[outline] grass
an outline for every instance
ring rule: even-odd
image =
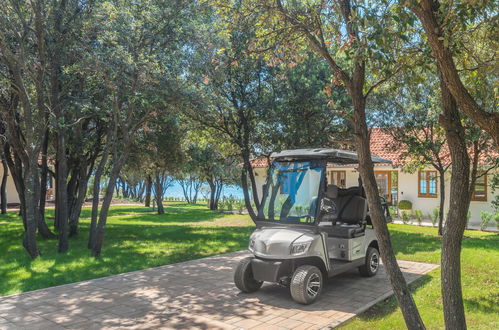
[[[226,214],[210,211],[203,205],[192,206],[178,202],[168,202],[165,215],[156,215],[152,209],[140,206],[116,205],[112,207],[106,230],[106,235],[102,257],[97,259],[91,258],[86,247],[90,210],[83,209],[81,224],[81,236],[70,239],[70,251],[66,254],[56,254],[57,241],[38,239],[42,256],[34,261],[30,260],[20,244],[22,236],[22,224],[15,212],[0,216],[0,296],[162,265],[243,249],[247,248],[247,239],[254,226],[247,216]],[[499,234],[467,230],[462,253],[462,279],[468,327],[472,329],[499,329],[499,275]],[[393,244],[399,259],[439,264],[441,239],[436,235],[436,228],[389,224]],[[424,276],[412,284],[415,299],[428,329],[443,329],[442,302],[440,292],[440,268]],[[400,329],[405,328],[402,316],[393,297],[387,299],[344,325],[341,329]],[[51,210],[47,216],[52,216]]]
[[[463,243],[462,258],[462,284],[468,329],[499,329],[499,235],[495,233],[490,233],[475,231],[466,231]],[[392,237],[392,242],[396,251],[397,258],[400,259],[440,264],[440,254],[441,238],[437,236],[436,228],[405,225],[393,225],[389,225]],[[414,298],[425,324],[428,329],[443,329],[443,315],[440,280],[440,267],[414,282],[411,286],[413,288]],[[369,310],[343,325],[340,329],[402,329],[406,327],[394,296],[374,306]]]
[[[0,296],[121,273],[189,260],[247,248],[247,239],[254,226],[247,216],[239,215],[224,215],[208,210],[205,206],[168,202],[165,215],[158,215],[150,208],[139,206],[116,205],[112,207],[108,221],[102,257],[96,259],[91,257],[87,245],[90,209],[86,208],[82,213],[80,236],[70,239],[70,251],[65,254],[57,254],[57,241],[38,238],[38,245],[42,255],[32,262],[21,245],[23,231],[22,222],[15,212],[0,216]],[[48,210],[48,217],[52,216],[53,210]]]

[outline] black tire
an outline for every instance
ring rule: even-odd
[[[312,303],[317,299],[321,292],[323,287],[323,278],[322,273],[317,267],[309,265],[305,265],[297,268],[294,273],[291,280],[290,286],[290,290],[292,298],[298,303],[307,305]]]
[[[372,247],[368,247],[366,254],[365,262],[364,265],[363,265],[358,268],[361,275],[365,277],[370,277],[375,276],[379,268],[380,257],[379,252],[376,248]]]
[[[236,269],[234,276],[234,282],[237,288],[241,291],[247,293],[251,293],[259,290],[263,283],[263,281],[258,281],[254,279],[251,265],[252,257],[248,257],[241,260]]]

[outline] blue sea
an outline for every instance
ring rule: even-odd
[[[245,198],[243,196],[243,191],[241,187],[237,186],[224,186],[221,194],[221,198],[226,197],[232,197],[239,199]],[[183,193],[182,188],[179,183],[175,181],[171,187],[167,189],[165,193],[165,197],[184,197]],[[201,190],[198,197],[202,198],[206,196],[207,199],[209,196],[209,188],[206,183]]]

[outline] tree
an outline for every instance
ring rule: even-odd
[[[26,3],[16,0],[1,3],[1,9],[4,15],[0,16],[0,64],[2,68],[4,87],[8,92],[7,106],[2,106],[0,110],[6,125],[6,134],[9,142],[5,150],[6,159],[13,174],[21,202],[21,212],[25,229],[23,244],[30,256],[35,259],[40,253],[36,244],[36,238],[37,226],[41,233],[49,237],[50,233],[39,214],[40,188],[40,179],[38,165],[38,158],[41,150],[43,138],[47,127],[46,84],[49,70],[47,60],[47,51],[45,41],[45,32],[43,28],[47,20],[45,9],[41,0]]]
[[[180,125],[180,121],[178,117],[172,109],[164,109],[162,115],[150,120],[145,128],[140,131],[137,144],[134,162],[138,165],[142,174],[142,178],[145,182],[146,206],[148,197],[150,203],[151,192],[154,191],[154,196],[158,209],[158,214],[164,214],[163,200],[165,191],[173,184],[173,178],[172,174],[176,172],[184,159],[182,154],[181,145],[184,133]]]
[[[183,27],[186,23],[191,12],[191,2],[172,1],[168,2],[152,0],[136,1],[130,6],[119,1],[107,2],[100,6],[96,15],[102,25],[98,31],[99,47],[94,55],[96,62],[93,73],[98,81],[106,81],[105,87],[110,98],[108,102],[111,110],[102,109],[111,125],[112,131],[106,142],[111,162],[108,183],[93,236],[92,256],[100,257],[104,236],[104,232],[108,214],[118,176],[128,157],[130,150],[136,141],[137,134],[148,120],[161,116],[163,110],[177,101],[178,94],[177,89],[181,64],[177,59],[184,49],[182,39]],[[142,26],[138,30],[135,26]]]
[[[191,67],[196,92],[201,91],[203,97],[186,109],[186,116],[204,127],[220,134],[233,145],[237,148],[238,156],[242,158],[241,181],[246,207],[250,216],[255,219],[257,215],[252,205],[252,200],[258,210],[259,200],[254,173],[250,161],[262,144],[262,137],[265,133],[266,128],[258,124],[262,115],[269,106],[266,96],[268,84],[272,77],[269,67],[260,59],[255,59],[249,56],[249,41],[252,37],[252,27],[254,22],[246,22],[239,20],[237,32],[232,34],[226,38],[216,39],[209,42],[201,42],[197,45],[196,60]],[[203,35],[214,35],[213,31],[203,31]]]
[[[400,160],[404,170],[411,173],[427,166],[432,166],[438,172],[440,200],[439,207],[438,234],[442,235],[445,199],[446,194],[445,175],[450,165],[450,157],[446,141],[445,130],[438,124],[438,115],[441,109],[441,102],[438,96],[432,92],[440,87],[436,86],[436,78],[424,69],[429,61],[423,56],[418,56],[416,60],[413,57],[414,68],[403,73],[382,87],[378,93],[371,98],[369,105],[376,114],[376,125],[385,126],[385,131],[393,136],[393,143],[388,147],[401,150]],[[396,99],[389,96],[396,94]]]
[[[331,110],[331,107],[340,108],[348,106],[348,99],[343,87],[331,84],[331,70],[324,61],[318,58],[312,53],[306,53],[300,61],[287,64],[278,65],[279,61],[272,60],[268,63],[274,65],[273,70],[274,77],[269,97],[272,106],[268,107],[259,121],[265,124],[266,151],[300,148],[316,148],[330,145],[332,135],[336,139],[344,139],[351,134],[351,124],[336,112]]]
[[[467,214],[473,186],[476,179],[479,149],[480,142],[476,139],[476,134],[471,134],[473,147],[473,160],[468,154],[470,150],[468,131],[463,123],[468,116],[479,128],[488,133],[497,146],[499,139],[499,114],[493,100],[495,87],[493,86],[497,38],[495,34],[495,19],[497,15],[493,2],[447,2],[443,4],[434,0],[425,0],[418,2],[407,2],[408,6],[419,19],[425,33],[421,39],[425,41],[436,64],[436,71],[439,77],[443,110],[439,121],[445,129],[451,156],[452,165],[450,205],[442,242],[442,290],[445,325],[447,329],[466,329],[466,324],[460,277],[461,277],[460,261],[461,243],[466,225]]]
[[[191,144],[187,151],[195,172],[197,172],[201,180],[205,181],[208,185],[210,190],[208,207],[209,206],[210,210],[218,210],[218,203],[224,186],[226,185],[233,184],[238,181],[238,176],[240,169],[237,168],[237,161],[235,157],[228,155],[226,151],[222,151],[223,143],[220,145],[209,143],[204,145],[200,143],[201,144]]]
[[[494,54],[497,44],[497,38],[494,32],[496,27],[493,22],[497,15],[495,3],[490,1],[471,3],[458,1],[441,4],[438,0],[425,0],[417,2],[409,2],[410,9],[414,12],[421,22],[424,29],[428,44],[432,51],[433,58],[436,62],[443,81],[456,102],[457,106],[481,128],[489,134],[497,145],[499,141],[499,113],[493,110],[489,111],[479,104],[474,93],[470,91],[470,86],[465,84],[456,64],[456,53],[464,61],[464,69],[477,73],[485,80],[490,77],[495,65]],[[478,33],[481,37],[480,42],[485,43],[486,59],[480,54],[475,54],[476,47],[467,49],[462,40],[470,37],[474,38]],[[478,69],[468,69],[466,62],[477,65]],[[462,56],[463,52],[470,56]]]
[[[245,2],[247,6],[239,10],[247,17],[251,12],[258,17],[258,30],[257,35],[261,41],[254,49],[261,50],[268,50],[272,57],[274,53],[290,52],[296,56],[303,47],[312,50],[328,64],[333,72],[333,83],[344,86],[350,98],[350,111],[343,111],[347,118],[352,121],[356,148],[359,158],[359,170],[365,190],[384,265],[402,311],[408,329],[418,329],[425,328],[406,282],[398,265],[391,245],[389,232],[385,221],[374,174],[370,151],[369,132],[366,120],[366,102],[368,95],[401,68],[393,67],[393,51],[403,44],[403,33],[406,26],[394,24],[390,3],[382,1],[371,6],[357,6],[348,0],[332,1],[314,1],[306,3],[257,0]],[[237,13],[239,3],[218,2],[219,13],[230,18],[229,26],[233,27],[232,22],[238,22],[233,18]]]

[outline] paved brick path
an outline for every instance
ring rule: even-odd
[[[328,281],[319,300],[312,305],[303,306],[293,302],[287,289],[276,285],[266,284],[256,294],[240,294],[232,283],[233,269],[246,252],[237,252],[223,255],[88,281],[61,286],[0,298],[0,329],[87,329],[120,328],[146,329],[153,328],[173,328],[228,329],[232,328],[259,329],[310,329],[336,326],[390,295],[391,291],[383,269],[373,278],[361,278],[355,270],[336,277]],[[403,261],[399,261],[403,272],[409,282],[434,269],[437,265]]]

